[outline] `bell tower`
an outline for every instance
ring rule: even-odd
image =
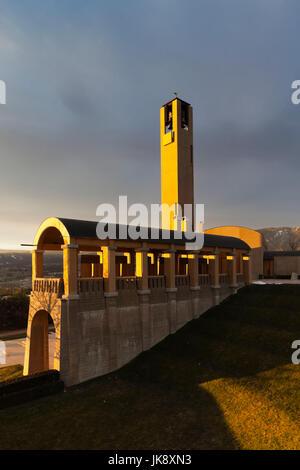
[[[167,205],[170,209],[173,205],[174,210],[169,211],[165,205],[162,209],[162,229],[179,229],[180,225],[185,231],[186,224],[194,230],[194,213],[192,210],[192,218],[189,214],[184,214],[184,204],[191,204],[194,208],[194,186],[193,163],[193,115],[192,106],[188,103],[180,99],[175,95],[174,99],[163,106],[160,110],[161,159],[161,204]],[[178,204],[182,210],[182,215],[178,210]]]

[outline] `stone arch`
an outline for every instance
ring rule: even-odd
[[[23,375],[27,375],[49,370],[49,345],[48,330],[49,324],[48,320],[50,315],[55,329],[54,365],[53,368],[59,370],[60,370],[60,323],[54,312],[49,312],[45,309],[41,308],[34,311],[31,309],[29,313],[25,354]]]
[[[43,248],[48,245],[52,245],[52,250],[55,245],[59,246],[65,244],[70,243],[70,236],[64,224],[58,219],[54,217],[45,219],[38,229],[37,233],[36,233],[34,241],[34,245],[38,248]]]

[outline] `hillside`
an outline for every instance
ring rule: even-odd
[[[286,285],[253,286],[240,289],[238,294],[229,298],[140,356],[118,371],[73,388],[62,394],[37,400],[31,403],[0,411],[0,449],[8,449],[296,449],[300,450],[300,366],[291,364],[291,345],[300,330],[300,286]]]
[[[30,251],[14,251],[16,252],[0,250],[0,288],[27,288],[31,286],[31,269],[32,257]],[[62,253],[53,253],[45,253],[44,258],[44,269],[45,275],[54,277],[62,274]]]
[[[264,247],[268,250],[295,250],[300,249],[300,227],[274,227],[269,228],[264,228],[256,230],[263,235]]]

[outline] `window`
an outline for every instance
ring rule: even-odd
[[[182,102],[181,105],[181,128],[188,130],[189,120],[189,105],[186,103]]]
[[[173,129],[173,124],[172,107],[172,103],[165,105],[165,133],[171,132]]]

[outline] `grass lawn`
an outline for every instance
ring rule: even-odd
[[[0,367],[0,382],[2,382],[20,377],[22,377],[23,373],[23,366],[18,364],[16,365],[15,365]]]
[[[7,341],[11,340],[18,339],[26,338],[26,330],[24,330],[24,332],[16,334],[13,333],[13,331],[10,333],[7,332],[6,334],[0,333],[0,340],[3,341]],[[55,328],[51,327],[47,330],[50,332],[55,332]]]
[[[198,319],[191,322],[175,334],[170,336],[151,350],[144,353],[119,371],[81,385],[62,394],[41,399],[30,403],[0,411],[0,448],[19,449],[272,449],[300,449],[300,366],[291,364],[291,343],[296,339],[300,339],[300,285],[264,285],[245,288]]]
[[[25,338],[26,337],[26,333],[21,333],[23,334],[20,334],[0,336],[0,340],[3,341],[7,341],[12,340]]]

